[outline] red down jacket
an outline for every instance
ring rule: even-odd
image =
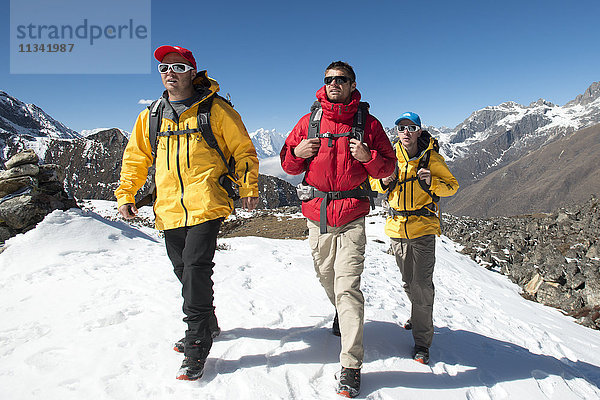
[[[306,171],[305,182],[323,192],[350,190],[356,188],[370,176],[374,178],[385,178],[394,172],[396,161],[395,153],[381,123],[374,117],[369,115],[366,121],[364,143],[369,147],[372,159],[365,163],[356,160],[350,153],[348,137],[333,138],[333,147],[328,147],[328,139],[322,138],[318,154],[313,158],[309,165],[308,160],[294,156],[291,150],[307,137],[310,113],[300,119],[287,138],[280,154],[282,167],[287,174],[296,175]],[[322,106],[323,114],[321,120],[320,133],[344,134],[351,130],[361,96],[358,90],[354,90],[349,104],[332,103],[328,101],[324,86],[315,93]],[[341,226],[369,213],[369,199],[346,198],[345,199],[331,200],[327,206],[327,225],[332,226]],[[322,197],[302,202],[302,214],[310,220],[319,221]]]

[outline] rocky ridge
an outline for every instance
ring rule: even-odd
[[[528,213],[551,212],[562,206],[585,203],[593,193],[600,194],[600,177],[598,163],[598,155],[600,151],[600,123],[556,140],[487,175],[481,179],[466,187],[459,181],[461,188],[457,194],[448,199],[448,207],[442,207],[453,215],[465,215],[476,217],[510,216]]]
[[[600,231],[600,201],[594,196],[584,204],[562,208],[553,213],[489,218],[456,217],[444,214],[443,233],[463,246],[462,252],[489,269],[502,273],[521,286],[526,297],[546,305],[558,308],[575,317],[585,326],[600,329],[600,239],[598,235]]]
[[[33,104],[27,104],[9,95],[5,91],[0,91],[0,161],[3,162],[19,152],[29,148],[35,149],[38,155],[43,153],[50,142],[57,139],[67,140],[81,137],[78,133],[70,129],[44,112],[42,109]]]
[[[600,123],[600,82],[593,82],[585,92],[563,106],[556,105],[548,101],[541,99],[526,106],[510,101],[494,106],[489,106],[475,112],[450,132],[440,132],[439,139],[442,152],[462,186],[466,186],[471,183],[534,150],[538,149],[545,144],[581,129],[595,125]]]

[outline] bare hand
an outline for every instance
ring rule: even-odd
[[[350,151],[353,157],[357,160],[361,162],[365,163],[371,160],[372,158],[370,151],[367,145],[356,139],[350,139]]]
[[[301,158],[309,158],[317,154],[320,147],[320,138],[312,138],[310,139],[303,139],[294,149],[294,156]]]
[[[250,211],[254,210],[258,204],[259,197],[243,197],[242,199],[241,197],[241,202],[242,208],[244,208]]]
[[[129,220],[135,218],[138,213],[138,209],[136,208],[135,204],[131,203],[128,203],[121,205],[118,209],[119,214],[124,218]]]
[[[427,169],[422,168],[420,169],[419,169],[417,173],[418,177],[420,180],[424,180],[427,185],[430,185],[431,183],[431,171]]]
[[[389,176],[381,179],[383,185],[388,186],[389,186],[390,183],[396,179],[397,175],[397,171],[396,170]]]

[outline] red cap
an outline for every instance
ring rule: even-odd
[[[178,46],[173,46],[165,45],[157,48],[154,53],[154,57],[161,63],[166,54],[171,53],[178,53],[183,57],[190,62],[194,69],[198,69],[197,68],[196,62],[191,51],[182,47]]]

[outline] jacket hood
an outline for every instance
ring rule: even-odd
[[[207,75],[207,71],[203,70],[198,72],[193,80],[193,83],[196,90],[203,88],[208,89],[212,93],[217,93],[220,89],[218,82]]]
[[[417,144],[419,152],[419,157],[426,151],[433,147],[434,145],[434,140],[430,133],[428,131],[424,130],[423,130],[420,136],[417,141]]]
[[[321,104],[323,114],[329,119],[337,122],[346,121],[353,118],[355,113],[357,112],[361,97],[360,93],[356,88],[351,94],[351,99],[349,104],[335,103],[330,102],[327,97],[325,85],[316,92],[317,99]]]

